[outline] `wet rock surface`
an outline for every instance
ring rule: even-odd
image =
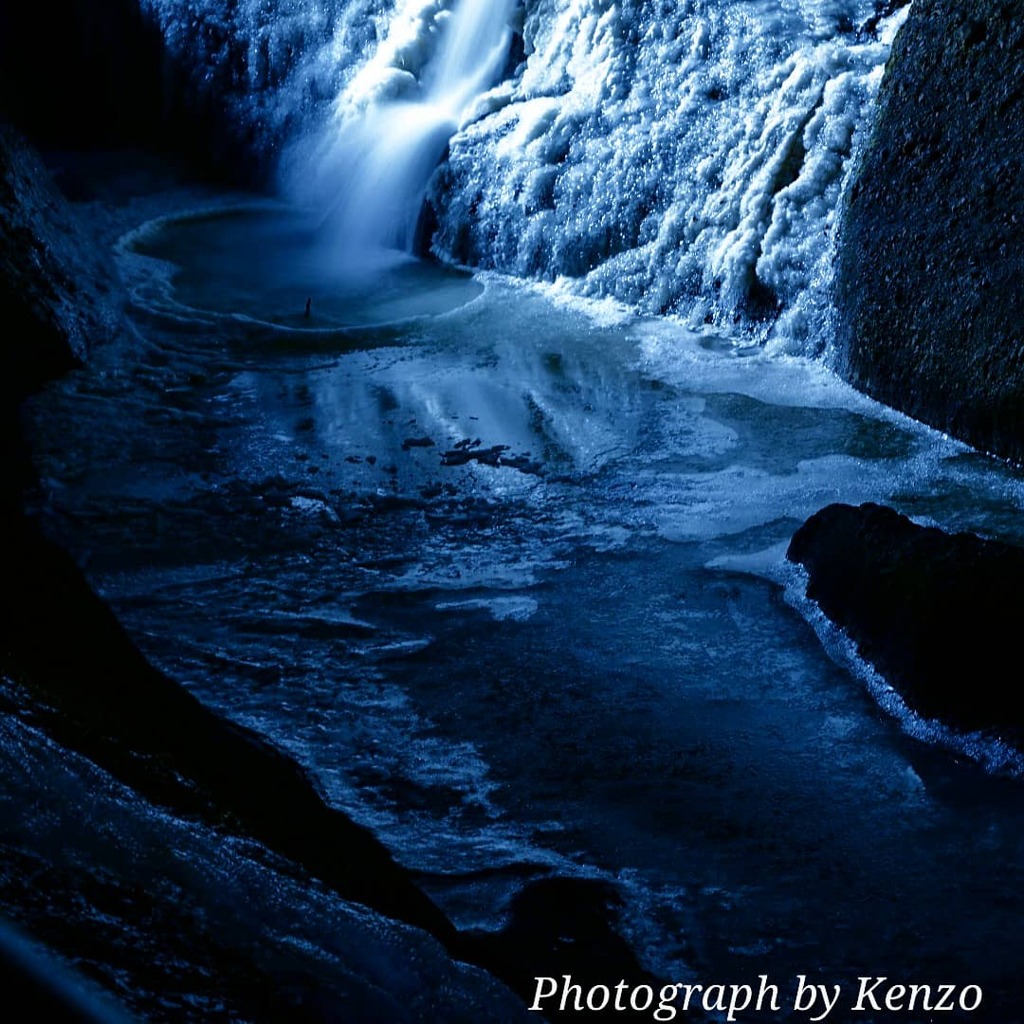
[[[3,397],[16,400],[48,379],[86,361],[92,347],[123,329],[118,278],[111,260],[96,244],[57,189],[40,159],[15,130],[0,123],[0,305],[4,318],[4,340],[1,357]]]
[[[1024,456],[1024,292],[1019,285],[1024,267],[1024,93],[1019,56],[1024,45],[1024,29],[1018,5],[1000,0],[917,0],[895,42],[880,92],[878,116],[845,209],[837,268],[840,362],[847,378],[874,397],[979,447],[1020,461]]]
[[[479,948],[494,973],[526,997],[550,992],[551,984],[539,985],[539,979],[557,980],[559,987],[555,995],[535,999],[547,1019],[566,1020],[577,1017],[593,986],[612,986],[621,981],[631,994],[635,986],[651,986],[656,993],[663,983],[643,968],[628,945],[616,932],[616,917],[622,901],[615,889],[604,881],[553,877],[532,882],[512,899],[505,928],[499,933],[480,933],[469,937]],[[620,990],[617,1009],[611,995],[606,1015],[621,1020],[650,1020],[651,1011],[641,1013],[630,1007],[629,998]],[[679,1020],[694,1020],[697,1014],[676,1013]],[[567,978],[581,989],[577,992],[564,986]],[[591,1005],[599,1005],[602,999],[598,993]]]
[[[949,534],[935,528],[918,526],[892,509],[876,504],[854,506],[835,504],[816,512],[794,535],[787,557],[809,571],[808,596],[857,643],[859,653],[885,677],[911,708],[926,718],[936,718],[960,730],[993,732],[1019,746],[1024,738],[1024,722],[1011,670],[1024,603],[1020,581],[1024,578],[1024,549],[967,533]]]
[[[165,806],[249,833],[305,866],[342,895],[451,941],[455,931],[369,832],[327,807],[295,763],[247,730],[225,721],[144,660],[103,602],[95,596],[71,559],[37,533],[30,523],[14,521],[5,531],[27,570],[12,588],[6,661],[9,670],[35,693],[37,715],[63,744],[81,752],[148,797]]]

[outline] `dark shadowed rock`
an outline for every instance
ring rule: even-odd
[[[589,879],[554,877],[533,882],[515,896],[510,904],[507,924],[500,933],[471,933],[463,938],[470,959],[477,959],[532,1005],[540,977],[557,979],[558,994],[539,1002],[546,1019],[573,1019],[580,1016],[575,1004],[585,1005],[586,992],[596,985],[610,986],[625,980],[630,990],[639,985],[650,985],[657,995],[663,983],[642,968],[631,948],[615,931],[621,898],[609,883]],[[618,1020],[651,1020],[652,1009],[642,1013],[614,1010],[614,1002],[605,1013]],[[570,993],[564,1014],[560,1010],[563,980],[569,975],[582,994]],[[684,1013],[677,1019],[689,1019]]]
[[[1016,674],[1020,625],[1024,618],[1024,549],[964,533],[952,535],[935,528],[920,527],[890,508],[870,503],[857,507],[835,504],[816,513],[794,534],[787,557],[809,571],[808,596],[857,643],[860,652],[923,717],[940,719],[962,730],[988,730],[1020,745],[1024,739],[1024,723]]]
[[[1024,460],[1024,189],[1024,22],[1020,3],[998,0],[916,0],[893,48],[879,95],[877,119],[843,212],[837,268],[838,346],[842,371],[855,385],[884,402],[985,449]]]
[[[247,135],[247,127],[231,121],[223,99],[231,87],[244,88],[243,48],[215,78],[213,61],[198,62],[195,68],[186,68],[172,56],[153,16],[153,5],[131,0],[52,0],[47,4],[15,2],[0,3],[0,120],[10,120],[44,149],[84,151],[140,146],[186,162],[193,169],[216,179],[255,180],[262,168]],[[194,37],[208,35],[210,22],[193,12],[187,21]],[[227,49],[230,41],[218,35],[207,41],[206,52]]]
[[[39,158],[14,130],[0,123],[0,316],[3,322],[0,356],[0,400],[15,401],[42,383],[87,359],[90,349],[122,328],[121,305],[117,275],[109,255],[97,246],[55,186]]]
[[[149,26],[138,0],[106,0],[101,5],[80,0],[53,0],[46,4],[7,2],[0,6],[0,112],[45,145],[87,149],[99,145],[123,145],[129,141],[154,141],[165,127],[161,117],[164,91],[171,85],[161,56],[162,46],[158,33]]]

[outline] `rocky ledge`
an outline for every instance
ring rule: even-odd
[[[880,91],[877,118],[843,213],[836,274],[839,363],[850,382],[880,400],[983,449],[1024,461],[1024,156],[1024,83],[1019,56],[1024,49],[1024,21],[1019,4],[1002,0],[916,0],[893,46]]]
[[[85,361],[93,345],[101,343],[123,327],[116,272],[108,255],[97,247],[86,231],[81,227],[37,155],[12,128],[0,123],[0,308],[4,317],[4,340],[0,353],[2,400],[14,401],[49,379]]]

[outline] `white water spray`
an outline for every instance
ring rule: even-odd
[[[321,166],[320,191],[328,193],[325,223],[337,257],[349,269],[372,263],[389,252],[411,253],[415,245],[417,226],[429,177],[478,96],[494,83],[507,59],[511,37],[510,19],[515,0],[457,0],[449,10],[434,4],[412,21],[412,40],[386,47],[377,67],[370,66],[368,102],[358,94],[367,88],[366,79],[356,79],[342,98],[343,111],[333,125]],[[410,42],[415,43],[415,57],[421,58],[418,73],[408,71]]]

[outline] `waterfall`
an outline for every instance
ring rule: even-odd
[[[362,105],[345,96],[340,116],[332,122],[322,158],[319,191],[328,200],[324,224],[333,252],[345,267],[354,268],[392,252],[412,253],[416,243],[417,226],[429,177],[442,157],[452,135],[458,130],[476,98],[494,82],[506,62],[511,38],[510,19],[515,0],[457,0],[450,10],[421,10],[411,26],[411,40],[384,48],[381,61],[353,84],[351,92],[370,96]],[[425,52],[417,72],[408,70],[410,42],[418,44],[417,56]]]
[[[643,312],[680,314],[691,326],[736,329],[787,352],[820,353],[830,337],[831,280],[837,219],[891,46],[909,7],[903,0],[699,0],[658,4],[643,0],[239,0],[139,0],[162,31],[169,50],[230,111],[243,142],[280,158],[281,183],[290,200],[322,217],[325,241],[314,254],[318,267],[371,267],[366,254],[414,250],[423,206],[431,209],[430,251],[448,262],[499,270],[512,276],[558,280],[578,294],[614,298]],[[521,37],[523,58],[505,79],[513,23]]]

